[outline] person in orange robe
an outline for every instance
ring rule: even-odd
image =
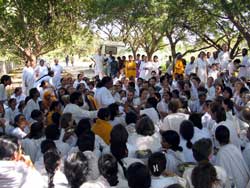
[[[135,79],[136,75],[136,63],[133,59],[133,56],[131,55],[129,55],[129,59],[125,64],[125,74],[126,78],[134,77]]]

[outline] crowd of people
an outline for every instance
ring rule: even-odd
[[[179,188],[250,188],[250,86],[248,80],[250,76],[250,59],[247,48],[242,50],[242,57],[231,60],[227,46],[223,44],[222,51],[212,53],[201,51],[197,57],[192,56],[188,63],[179,52],[172,63],[168,65],[167,73],[162,71],[160,62],[157,56],[150,59],[145,55],[129,56],[127,61],[125,56],[115,58],[111,51],[108,57],[102,55],[100,50],[91,58],[94,63],[95,77],[89,78],[79,72],[76,79],[68,75],[63,75],[63,68],[56,58],[52,67],[47,67],[44,60],[40,60],[39,64],[34,68],[27,61],[23,70],[23,86],[15,88],[13,94],[7,96],[7,86],[11,85],[11,77],[7,75],[2,75],[0,83],[0,187],[17,188],[43,187],[56,188],[68,187],[73,188]]]

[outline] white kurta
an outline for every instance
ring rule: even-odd
[[[239,73],[238,76],[239,78],[243,77],[247,78],[250,76],[248,75],[250,72],[249,73],[250,67],[250,60],[248,56],[244,56],[242,59],[242,61],[241,65],[243,65],[246,67],[240,67]]]
[[[48,67],[44,65],[45,66],[38,65],[35,69],[35,71],[34,69],[36,76],[37,74],[37,79],[38,79],[48,74]]]
[[[22,76],[22,81],[23,79],[22,84],[24,86],[22,86],[24,94],[28,96],[29,94],[29,90],[34,87],[35,79],[35,73],[33,68],[31,67],[26,67],[23,69]]]
[[[95,62],[95,75],[99,75],[99,77],[101,73],[102,75],[104,71],[103,62],[104,64],[104,57],[101,55],[97,55],[99,54],[95,55],[92,57]]]
[[[139,77],[145,80],[149,80],[147,79],[151,78],[151,72],[153,67],[152,66],[151,62],[142,62],[140,66],[140,72]]]
[[[23,131],[18,127],[17,127],[15,128],[11,131],[11,135],[12,135],[18,138],[18,139],[22,139],[28,134]]]
[[[99,106],[99,108],[104,108],[109,106],[110,104],[115,103],[115,100],[110,91],[110,89],[109,91],[106,87],[102,87],[98,89],[95,94],[95,97],[94,97],[97,102]]]
[[[185,68],[185,75],[190,75],[192,73],[196,73],[196,70],[197,66],[195,62],[191,63],[188,63]]]
[[[35,139],[29,139],[27,138],[22,140],[22,144],[21,144],[25,152],[25,154],[29,155],[33,163],[40,158],[42,154],[40,150],[41,144],[41,143],[44,139],[45,138]]]
[[[84,118],[88,118],[93,119],[97,117],[97,111],[88,111],[81,108],[79,106],[75,104],[74,104],[71,103],[66,105],[63,111],[63,113],[71,113],[72,115],[73,120],[77,121],[75,122],[77,123],[82,119]]]
[[[140,115],[146,114],[144,115],[146,115],[153,121],[154,125],[157,125],[159,122],[160,121],[159,116],[157,112],[154,108],[145,108],[144,110],[140,110]]]
[[[236,187],[242,188],[246,186],[249,181],[250,175],[249,170],[245,161],[242,155],[240,150],[232,144],[226,144],[228,145],[221,146],[221,147],[218,152],[216,158],[216,165],[220,166],[220,167],[224,168],[227,173],[229,178],[231,177],[233,181],[236,185]]]
[[[5,87],[4,84],[0,84],[0,101],[2,101],[7,102],[7,92]]]
[[[30,99],[27,103],[23,111],[23,113],[28,121],[32,120],[31,119],[31,114],[33,110],[40,110],[39,101],[37,101],[39,100],[35,101],[32,99]]]
[[[226,52],[221,51],[218,56],[221,69],[221,71],[223,71],[227,70],[230,58],[229,52],[228,51]]]
[[[63,71],[63,67],[60,65],[59,64],[57,65],[54,64],[51,68],[52,71],[54,71],[54,75],[53,80],[54,86],[57,87],[60,85],[60,81],[62,77],[61,75]]]
[[[180,125],[184,120],[188,120],[189,116],[189,115],[182,113],[172,113],[174,114],[170,114],[165,117],[162,124],[160,126],[160,130],[164,131],[169,130],[173,130],[177,132],[178,133],[179,133]]]
[[[202,83],[206,83],[207,81],[208,76],[207,73],[207,67],[208,63],[205,61],[199,58],[198,58],[196,63],[197,65],[197,75],[200,79]]]
[[[246,163],[249,169],[250,169],[250,143],[248,142],[245,147],[244,151],[243,152],[243,156]]]

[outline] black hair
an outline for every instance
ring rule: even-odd
[[[144,164],[137,162],[130,165],[127,171],[127,176],[128,184],[130,188],[150,188],[151,184],[151,178],[149,170]]]
[[[86,156],[81,152],[77,152],[69,155],[66,159],[64,163],[64,173],[66,177],[71,188],[78,188],[87,180],[86,178],[88,174],[89,169],[88,166],[88,160]]]
[[[240,94],[242,94],[250,91],[245,87],[242,87],[240,90]]]
[[[18,152],[19,148],[18,142],[17,138],[11,136],[7,136],[5,135],[0,137],[0,160],[13,160],[13,159],[15,152]]]
[[[221,125],[217,127],[215,132],[215,136],[216,140],[218,140],[219,143],[225,145],[223,144],[228,144],[230,141],[230,133],[229,129],[225,126],[223,125]]]
[[[38,118],[36,117],[39,117],[43,115],[43,113],[39,110],[36,109],[32,111],[31,114],[31,118],[35,120]]]
[[[14,121],[14,125],[12,126],[17,127],[19,126],[17,124],[20,119],[20,117],[26,117],[22,114],[19,114],[15,116]]]
[[[152,107],[157,110],[157,107],[156,109],[158,102],[158,100],[154,97],[149,97],[147,100],[147,104],[145,104],[149,107]]]
[[[31,88],[29,91],[29,95],[32,100],[36,94],[37,93],[38,93],[40,92],[36,89],[38,88]]]
[[[54,150],[50,150],[45,153],[44,153],[43,157],[44,161],[44,165],[47,173],[48,175],[48,188],[53,188],[55,187],[53,181],[56,169],[59,167],[60,163],[60,158],[61,160],[59,152],[57,150],[53,149]]]
[[[184,120],[180,125],[180,135],[187,141],[186,146],[187,148],[191,149],[193,144],[192,145],[191,139],[193,138],[194,134],[194,126],[192,122],[188,120]]]
[[[8,75],[4,75],[2,76],[0,82],[1,80],[1,84],[4,84],[5,81],[7,81],[11,80],[11,77]]]
[[[116,160],[113,156],[109,154],[105,154],[100,157],[98,161],[98,167],[101,175],[107,180],[110,185],[111,186],[115,186],[119,183],[117,173],[118,175],[118,165]]]
[[[158,152],[154,153],[149,157],[148,162],[148,168],[149,168],[152,175],[158,177],[165,171],[166,167],[167,160],[166,159],[165,155],[161,152]]]
[[[231,110],[233,115],[235,115],[234,108],[234,102],[230,99],[227,98],[223,100],[223,103],[227,106],[229,110]]]
[[[53,101],[50,106],[50,111],[56,110],[54,109],[61,103],[58,101]]]
[[[114,119],[119,113],[119,106],[115,103],[113,103],[108,106],[108,107],[110,114],[110,120],[114,120]]]
[[[170,185],[167,187],[164,188],[182,188],[184,187],[179,184],[171,184],[173,185]]]
[[[207,162],[201,162],[194,168],[191,175],[191,179],[192,183],[195,188],[212,188],[214,183],[220,182],[219,181],[217,177],[217,173],[215,168],[211,163]]]
[[[152,136],[155,132],[155,127],[153,121],[146,115],[145,115],[141,117],[138,121],[136,125],[136,132],[141,135],[146,136]]]
[[[104,87],[108,82],[112,81],[112,78],[108,76],[106,76],[102,78],[100,87]]]
[[[60,130],[57,125],[52,124],[52,125],[47,126],[45,130],[46,139],[54,140],[58,140],[60,136]]]
[[[167,142],[168,144],[169,146],[170,144],[170,149],[172,149],[174,151],[183,151],[183,148],[179,145],[180,143],[180,137],[178,133],[176,131],[172,130],[166,130],[168,131],[164,131],[161,135],[162,135],[162,140],[163,142]]]
[[[200,129],[204,128],[203,127],[202,122],[202,114],[198,113],[191,113],[189,117],[189,119],[194,125],[196,127]]]
[[[136,123],[137,121],[137,114],[135,112],[131,111],[127,113],[126,114],[125,120],[127,125],[132,123]]]
[[[70,103],[75,104],[75,102],[77,99],[78,101],[81,96],[82,98],[82,94],[78,92],[73,92],[70,96]]]
[[[226,120],[226,114],[225,110],[220,103],[216,102],[214,102],[210,104],[210,109],[213,114],[215,114],[215,121],[218,123]]]
[[[43,123],[41,122],[36,122],[32,124],[30,128],[29,138],[32,139],[38,139],[42,137],[44,132],[43,131]]]
[[[82,119],[79,121],[77,126],[75,130],[75,134],[76,134],[78,138],[83,134],[85,134],[89,132],[91,132],[91,128],[90,119],[86,118],[85,118],[83,119]]]
[[[43,154],[49,150],[54,149],[56,150],[57,148],[54,142],[54,141],[46,139],[47,140],[44,140],[42,141],[40,146],[41,150],[41,154],[42,152]]]
[[[230,96],[228,97],[231,98],[233,97],[233,93],[231,88],[229,87],[224,87],[223,93],[225,91],[227,91],[228,92]]]
[[[171,100],[168,105],[169,110],[173,113],[176,113],[181,106],[181,103],[179,99],[171,99]]]
[[[82,134],[81,137],[79,137],[76,144],[81,152],[88,151],[94,151],[95,143],[95,134],[92,132],[90,132],[86,134]]]
[[[172,92],[172,96],[175,95],[177,99],[178,97],[179,99],[179,94],[180,92],[176,89],[175,88]]]
[[[198,162],[205,160],[205,161],[209,161],[209,156],[212,152],[212,142],[211,140],[206,138],[203,138],[199,140],[194,143],[192,148],[194,159]]]
[[[59,127],[61,115],[59,112],[54,112],[52,115],[52,122]]]
[[[103,108],[99,109],[99,110],[97,114],[97,117],[102,120],[106,120],[110,115],[109,109],[107,108]]]

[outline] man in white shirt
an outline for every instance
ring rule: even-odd
[[[45,62],[42,58],[39,63],[35,69],[36,78],[39,79],[45,75],[49,74],[48,73],[48,68],[45,64]]]
[[[246,48],[242,49],[242,55],[243,57],[242,62],[240,66],[239,75],[238,74],[239,78],[243,77],[248,78],[249,76],[250,70],[249,72],[250,66],[250,60],[248,56],[248,51]]]
[[[225,44],[223,44],[222,47],[223,51],[220,52],[218,56],[220,65],[221,71],[226,71],[229,63],[230,57],[229,51],[228,50],[228,46]]]
[[[58,59],[55,59],[54,62],[55,63],[51,68],[52,71],[54,71],[54,75],[53,80],[54,85],[56,88],[60,85],[60,81],[62,77],[61,75],[63,71],[63,68],[60,64],[59,66],[59,62]]]
[[[110,104],[115,103],[115,100],[110,90],[113,86],[113,83],[112,78],[107,76],[108,77],[104,77],[101,82],[101,88],[97,89],[94,97],[98,104],[99,108],[104,108],[109,106]]]
[[[25,66],[22,73],[22,78],[23,82],[22,80],[23,90],[24,94],[28,96],[29,94],[29,90],[34,87],[35,79],[35,73],[33,67],[31,67],[30,62],[26,61]]]
[[[97,117],[97,111],[88,111],[81,108],[82,105],[83,107],[83,101],[81,93],[75,92],[70,95],[70,103],[66,105],[63,111],[63,113],[71,113],[72,115],[73,121],[74,119],[77,124],[81,119],[85,118],[88,118],[93,119]]]
[[[187,64],[185,68],[185,75],[189,75],[188,76],[192,73],[196,73],[196,67],[195,58],[196,57],[192,56],[190,61],[191,62]]]
[[[95,76],[99,76],[99,79],[102,79],[104,75],[104,68],[103,66],[104,62],[104,58],[102,54],[101,53],[101,49],[99,49],[98,52],[99,53],[95,55],[90,59],[94,62],[95,66],[94,65],[95,69]]]

